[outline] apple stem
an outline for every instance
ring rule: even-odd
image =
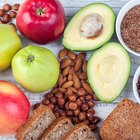
[[[45,10],[43,9],[38,9],[37,11],[37,15],[41,16],[44,15]]]
[[[32,62],[34,60],[34,56],[30,55],[29,54],[27,61],[28,62]]]

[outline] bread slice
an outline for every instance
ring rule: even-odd
[[[72,128],[73,128],[73,126],[71,122],[68,118],[64,117],[59,117],[61,118],[58,118],[53,122],[52,123],[44,132],[42,136],[41,135],[40,140],[60,140],[62,137],[63,136]]]
[[[118,104],[118,105],[113,111],[107,118],[103,123],[100,129],[99,130],[99,134],[101,139],[104,140],[140,140],[140,105],[137,104],[130,100],[126,99],[125,99]]]
[[[44,105],[40,105],[36,110],[34,110],[32,114],[27,120],[18,130],[16,135],[16,139],[19,140],[38,140],[38,139],[46,128],[52,123],[52,121],[56,119],[51,109]]]
[[[96,140],[96,139],[94,135],[90,130],[88,126],[83,123],[77,125],[69,131],[62,139],[63,140]]]

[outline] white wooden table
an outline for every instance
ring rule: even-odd
[[[140,64],[140,59],[139,57],[135,57],[132,55],[130,55],[131,57],[132,66],[131,73],[129,80],[123,92],[118,99],[117,99],[112,103],[108,104],[100,102],[101,101],[97,102],[95,109],[96,109],[96,113],[103,121],[108,115],[120,101],[124,98],[128,98],[134,100],[132,101],[136,101],[136,100],[133,94],[132,87],[132,82],[134,74],[136,70]],[[122,6],[130,0],[99,0],[101,1],[95,0],[60,0],[64,7],[67,21],[71,18],[76,11],[82,7],[93,2],[102,2],[107,4],[111,6],[114,10],[116,14],[116,16]],[[9,68],[9,69],[3,72],[0,72],[0,79],[6,80],[17,84],[23,91],[27,96],[32,104],[39,102],[43,99],[43,93],[41,94],[31,94],[27,91],[19,86],[15,81],[12,74],[11,68]],[[61,39],[60,40],[54,43],[53,43],[41,46],[44,47],[46,47],[53,51],[55,53],[56,57],[58,53],[61,48],[62,50]],[[0,0],[0,8],[4,3],[8,3],[12,4],[17,3],[22,3],[23,0]],[[28,41],[24,38],[21,37],[22,42],[24,47],[30,44],[34,44],[32,42]],[[14,140],[14,137],[12,136],[10,137],[0,137],[0,140]],[[113,41],[118,41],[116,36],[114,33],[112,40]],[[89,57],[92,53],[92,51],[88,52],[87,53],[87,60]]]

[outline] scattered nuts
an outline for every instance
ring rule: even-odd
[[[10,4],[4,4],[3,6],[3,10],[7,12],[9,12],[12,8]]]
[[[20,6],[21,5],[17,3],[13,5],[12,8],[13,10],[18,11]]]

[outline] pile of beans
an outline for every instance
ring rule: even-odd
[[[12,19],[16,18],[16,16],[20,6],[21,5],[17,3],[12,6],[9,4],[4,4],[2,8],[1,10],[0,8],[0,24],[9,24],[13,26],[15,29],[15,25],[12,23]]]
[[[58,82],[55,87],[50,91],[52,92],[45,94],[45,98],[42,102],[42,104],[49,106],[53,111],[56,117],[65,116],[69,117],[73,123],[73,124],[77,124],[83,122],[87,124],[91,129],[92,131],[96,130],[97,126],[97,124],[100,120],[100,118],[96,116],[95,115],[95,111],[93,108],[95,105],[95,101],[98,100],[90,86],[87,80],[87,64],[86,55],[85,53],[81,53],[77,55],[71,51],[66,50],[68,49],[64,49],[59,52],[60,65],[60,74]],[[33,107],[37,108],[40,104],[37,104]]]

